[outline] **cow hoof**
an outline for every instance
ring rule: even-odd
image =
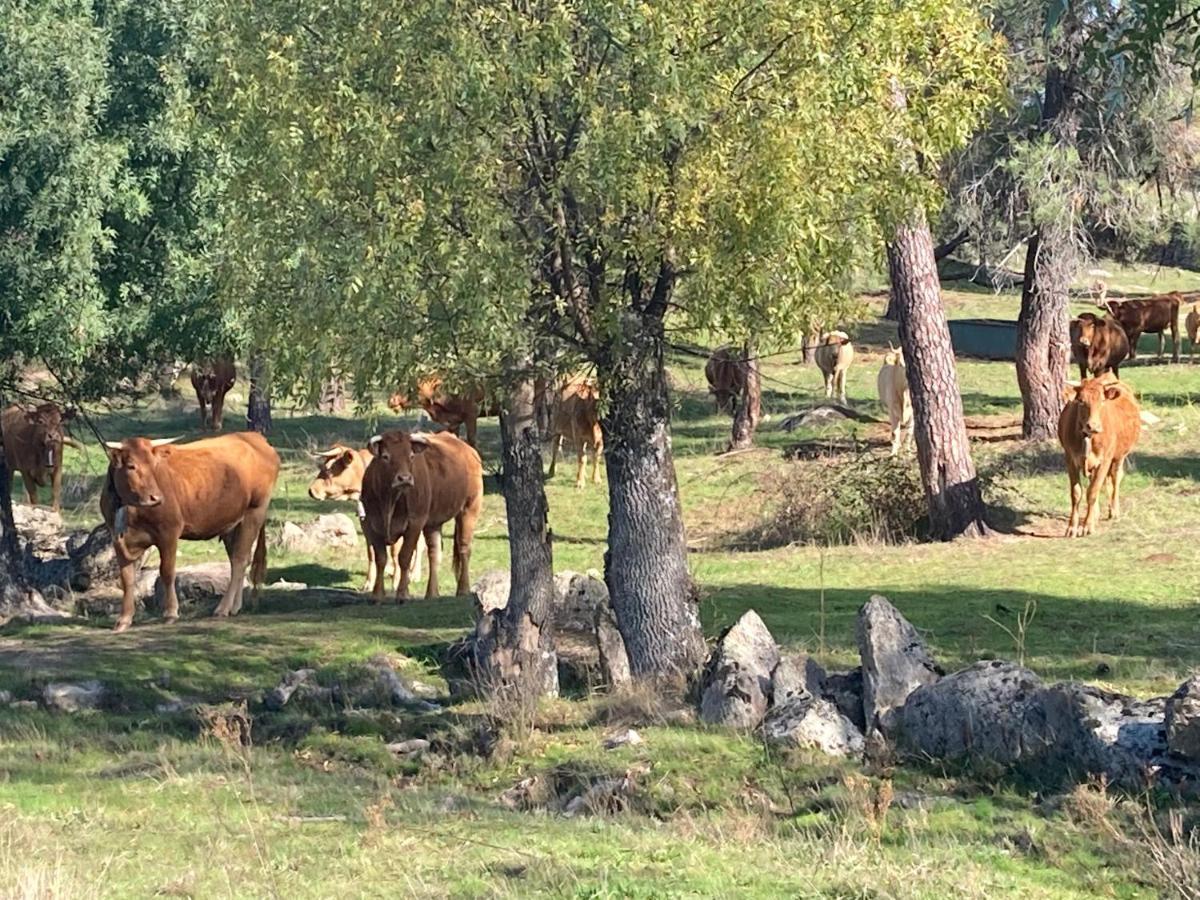
[[[131,620],[119,619],[113,627],[113,633],[120,633],[128,630],[131,625]]]
[[[176,613],[176,615],[170,615],[164,616],[162,620],[163,624],[168,625],[172,625],[178,622],[179,617]]]
[[[227,610],[215,609],[212,616],[216,618],[228,618],[230,614]]]

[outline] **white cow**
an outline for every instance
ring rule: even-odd
[[[847,333],[840,331],[832,331],[822,336],[821,341],[814,353],[815,362],[823,374],[826,398],[832,398],[836,390],[842,405],[847,405],[845,382],[847,372],[854,358],[854,348]]]
[[[890,347],[877,378],[877,387],[880,401],[887,410],[891,427],[892,440],[891,455],[896,456],[903,444],[910,444],[913,437],[913,412],[906,374],[906,368],[902,351]]]

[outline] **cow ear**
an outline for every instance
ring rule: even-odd
[[[1111,401],[1117,399],[1121,394],[1123,389],[1121,385],[1117,384],[1111,384],[1105,387],[1104,392],[1105,398]]]
[[[104,448],[111,463],[120,465],[123,447],[121,442],[105,441]]]
[[[1072,402],[1076,397],[1079,387],[1079,385],[1069,382],[1067,382],[1064,386],[1062,395],[1065,402]]]
[[[341,455],[340,459],[343,466],[349,466],[353,463],[355,456],[354,450],[346,449]]]
[[[368,442],[368,448],[371,454],[376,457],[379,455],[382,439],[382,435],[374,435]]]
[[[428,435],[421,433],[414,433],[410,435],[410,441],[413,453],[416,454],[423,453],[429,446],[429,439]]]

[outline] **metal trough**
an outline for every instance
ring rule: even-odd
[[[953,348],[957,356],[962,356],[1000,360],[1014,360],[1017,334],[1017,321],[977,318],[979,319],[953,319],[948,322]]]

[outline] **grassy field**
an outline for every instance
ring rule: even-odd
[[[1094,785],[1061,796],[942,772],[894,771],[770,753],[756,739],[667,723],[634,698],[589,697],[546,704],[535,732],[496,758],[447,751],[424,765],[396,760],[383,744],[416,734],[458,747],[490,711],[475,703],[451,705],[439,713],[355,717],[335,708],[290,712],[259,720],[252,748],[231,748],[185,714],[157,713],[154,705],[174,697],[219,702],[267,691],[287,669],[309,664],[333,680],[380,653],[395,659],[414,678],[440,689],[433,652],[471,625],[470,604],[460,599],[322,607],[306,595],[275,591],[256,610],[232,621],[187,620],[170,629],[141,619],[127,635],[110,635],[105,620],[62,626],[10,626],[0,634],[0,689],[32,698],[47,679],[96,677],[114,687],[118,699],[102,712],[71,717],[0,705],[0,897],[659,896],[982,897],[1156,896],[1177,874],[1148,851],[1146,798],[1114,798]],[[784,645],[807,648],[830,666],[852,665],[854,613],[872,592],[884,593],[918,626],[945,667],[1018,652],[1005,629],[1032,600],[1038,609],[1024,646],[1027,664],[1048,679],[1077,678],[1143,696],[1170,691],[1199,664],[1200,365],[1157,365],[1150,355],[1122,373],[1161,422],[1145,431],[1125,483],[1124,518],[1085,540],[1064,541],[1068,486],[1055,448],[1019,444],[1019,401],[1011,363],[959,360],[959,373],[974,449],[1001,532],[988,540],[950,544],[748,547],[746,539],[771,515],[779,481],[797,470],[779,451],[812,433],[783,433],[777,423],[818,398],[820,373],[788,354],[764,363],[766,422],[756,451],[721,458],[729,421],[712,413],[699,360],[674,360],[676,460],[705,627],[711,635],[753,607]],[[324,417],[280,411],[272,439],[286,462],[272,510],[273,528],[335,509],[308,499],[309,449],[365,438],[397,421],[390,416]],[[557,568],[583,570],[602,566],[607,504],[603,488],[574,489],[570,463],[548,485]],[[570,819],[551,812],[513,812],[497,802],[504,791],[531,775],[551,780],[563,790],[627,772],[637,785],[629,810]],[[357,588],[365,569],[361,554],[285,555],[273,547],[268,579]],[[193,434],[196,415],[187,389],[184,400],[98,414],[105,436]],[[847,385],[853,405],[878,416],[873,379],[892,327],[870,314],[851,328],[860,353]],[[99,521],[95,498],[105,460],[93,443],[85,454],[68,453],[68,521],[87,528]],[[492,480],[471,563],[475,574],[507,564],[503,505]],[[951,317],[1015,318],[1018,297],[952,289],[945,298]],[[1103,268],[1112,291],[1200,287],[1189,272]],[[628,721],[636,723],[646,743],[606,752],[602,736]],[[499,449],[494,421],[480,429],[485,465],[494,469]],[[224,558],[214,543],[184,545],[184,563]],[[885,425],[831,426],[883,446]],[[238,392],[226,413],[229,424],[245,412]]]

